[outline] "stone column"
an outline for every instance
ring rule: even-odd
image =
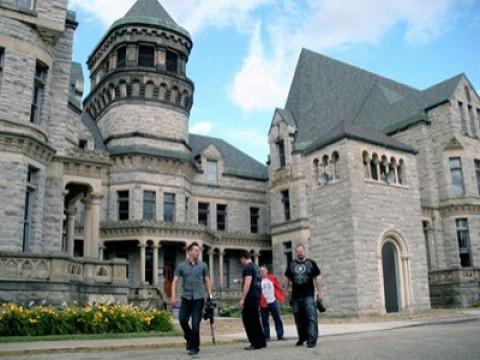
[[[144,243],[140,243],[138,246],[140,250],[140,263],[139,261],[140,267],[140,286],[144,286],[146,282],[145,274],[146,264],[146,244]]]
[[[223,289],[224,287],[224,249],[220,249],[219,252],[219,279],[220,289]]]
[[[214,281],[214,250],[212,249],[210,249],[209,253],[208,251],[209,259],[209,272],[210,280],[213,285]]]
[[[83,253],[83,257],[89,257],[91,252],[91,248],[92,226],[92,205],[91,200],[92,199],[88,198],[85,201],[85,209],[84,230]]]
[[[106,248],[103,243],[101,245],[100,243],[99,250],[99,259],[102,260],[104,259],[104,251]]]
[[[259,250],[255,250],[254,253],[254,262],[258,267],[259,263],[260,250],[259,252]]]
[[[94,258],[99,258],[99,250],[100,228],[100,212],[101,202],[103,195],[97,193],[93,193],[89,196],[91,203],[91,237],[90,252],[87,256]]]
[[[159,245],[155,243],[153,245],[153,271],[152,269],[153,274],[152,286],[154,287],[158,287],[158,259]]]
[[[73,257],[74,255],[74,245],[75,225],[75,221],[76,211],[75,207],[72,207],[67,210],[67,228],[66,251],[69,256]]]
[[[161,48],[157,48],[156,51],[156,68],[159,70],[165,70],[166,68],[166,53],[165,49]]]

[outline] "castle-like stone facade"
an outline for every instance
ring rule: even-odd
[[[327,289],[327,304],[333,313],[352,314],[424,310],[433,305],[467,305],[478,299],[480,272],[475,259],[480,256],[480,161],[475,154],[480,142],[480,100],[464,74],[428,89],[420,91],[311,52],[302,51],[285,109],[276,109],[269,134],[270,159],[267,167],[222,140],[188,133],[188,120],[194,97],[194,82],[187,77],[187,65],[193,45],[189,32],[176,23],[156,0],[138,0],[124,17],[114,22],[87,60],[90,73],[90,93],[83,99],[83,76],[80,64],[72,63],[73,34],[77,25],[74,13],[67,11],[67,0],[0,1],[0,265],[0,301],[96,302],[129,301],[146,306],[159,303],[168,296],[174,268],[185,255],[185,247],[194,240],[202,244],[218,298],[231,302],[239,296],[239,251],[250,250],[256,262],[269,264],[280,276],[299,242],[307,246],[309,255],[320,263]]]

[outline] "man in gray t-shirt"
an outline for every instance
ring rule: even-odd
[[[205,289],[208,293],[209,298],[211,298],[212,288],[211,282],[208,273],[208,269],[206,264],[199,260],[201,250],[199,244],[195,242],[187,246],[187,260],[179,264],[175,272],[171,290],[171,302],[172,306],[177,306],[176,287],[180,277],[183,281],[181,303],[179,315],[179,321],[184,333],[184,337],[186,341],[186,349],[190,355],[194,355],[199,352],[200,340],[200,324],[204,307]],[[190,316],[192,319],[192,327],[190,328],[189,324]]]

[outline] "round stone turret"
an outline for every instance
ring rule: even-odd
[[[145,146],[172,151],[188,152],[188,119],[193,99],[194,83],[186,77],[186,66],[193,44],[188,31],[178,25],[156,0],[138,0],[124,17],[114,22],[88,59],[90,73],[91,91],[85,102],[84,107],[97,123],[109,149],[130,146]]]

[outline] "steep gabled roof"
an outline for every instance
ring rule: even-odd
[[[230,175],[261,180],[268,180],[268,171],[267,167],[241,151],[235,147],[221,139],[217,138],[198,135],[194,134],[189,134],[189,144],[192,149],[192,155],[195,157],[200,154],[211,145],[216,147],[223,157],[224,161],[224,172],[226,175]]]
[[[317,138],[342,122],[349,123],[355,120],[370,97],[374,94],[377,98],[382,97],[384,103],[388,104],[419,93],[416,89],[330,58],[304,49],[301,53],[286,104],[285,109],[291,112],[296,123],[298,131],[294,141],[298,144],[307,145],[313,143]]]

